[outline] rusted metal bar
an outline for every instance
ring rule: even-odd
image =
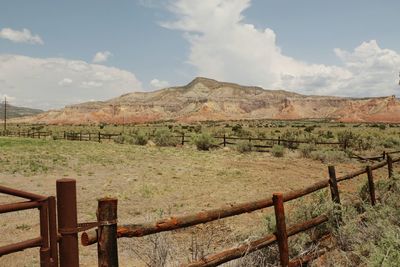
[[[276,225],[276,233],[279,251],[280,261],[282,267],[287,267],[289,263],[289,257],[288,238],[286,226],[284,206],[283,195],[282,193],[274,193],[273,196],[274,209],[275,213]]]
[[[61,235],[61,239],[59,248],[60,254],[60,267],[79,267],[78,239],[77,234],[77,214],[76,191],[76,181],[72,179],[63,178],[65,179],[59,179],[56,184],[57,190],[57,211],[59,228],[59,232]]]
[[[28,199],[33,200],[41,200],[46,198],[46,196],[39,195],[31,193],[18,190],[3,186],[0,185],[0,193],[2,193],[10,195]]]
[[[337,204],[340,204],[340,199],[339,192],[338,188],[336,175],[335,168],[334,166],[328,166],[329,176],[329,182],[331,194],[332,200],[334,202]]]
[[[113,198],[103,198],[98,201],[98,208],[97,213],[99,225],[98,232],[98,267],[118,267],[118,257],[117,234],[117,199]]]
[[[23,202],[6,204],[0,205],[0,214],[5,213],[23,210],[35,208],[39,208],[41,204],[37,201],[26,201],[28,202]]]
[[[56,210],[56,204],[55,197],[51,195],[48,199],[49,205],[49,235],[50,247],[51,265],[55,267],[59,266],[58,265],[58,244],[57,240],[58,236],[57,231]]]
[[[40,213],[40,232],[42,240],[41,246],[40,249],[40,266],[43,267],[50,267],[50,257],[49,236],[49,232],[48,209],[48,205],[47,198],[46,200],[41,202]]]
[[[231,248],[215,254],[209,255],[195,262],[189,263],[180,267],[213,267],[232,260],[240,258],[248,254],[268,246],[274,243],[278,238],[273,234],[264,237],[260,239],[252,241],[234,248]],[[296,224],[288,227],[287,232],[287,236],[292,236],[305,231],[321,224],[328,221],[328,217],[326,215],[322,215],[305,222]]]
[[[20,242],[0,247],[0,257],[8,254],[24,250],[30,248],[36,247],[40,247],[42,242],[42,238],[40,237],[36,237],[38,238],[35,238]]]
[[[370,166],[367,166],[366,168],[368,180],[369,192],[370,193],[371,205],[374,206],[376,204],[375,189],[374,183],[372,170]]]
[[[393,161],[391,156],[389,155],[387,155],[387,159],[388,171],[388,175],[390,179],[393,175]]]

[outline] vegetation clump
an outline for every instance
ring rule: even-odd
[[[211,135],[207,133],[200,133],[202,134],[195,135],[193,139],[193,142],[196,146],[198,150],[208,151],[209,149],[213,147],[213,139]]]
[[[175,146],[177,143],[172,133],[167,129],[160,129],[156,131],[154,135],[154,142],[159,146]]]
[[[142,146],[147,144],[148,143],[148,139],[147,135],[143,132],[142,131],[138,131],[134,136],[133,139],[133,143],[136,145],[142,145]]]
[[[285,147],[284,147],[280,145],[274,145],[271,150],[271,154],[275,157],[283,157],[285,153]]]
[[[245,153],[250,152],[253,150],[253,146],[251,142],[241,142],[237,144],[237,151],[241,153]]]

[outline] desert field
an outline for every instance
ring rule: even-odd
[[[325,147],[321,146],[311,148],[302,146],[291,149],[282,147],[284,154],[265,153],[237,149],[237,146],[213,147],[205,151],[196,149],[196,141],[181,145],[158,146],[156,141],[137,146],[128,137],[137,135],[144,130],[157,134],[149,125],[124,128],[126,135],[113,141],[91,142],[56,140],[50,136],[45,139],[0,137],[0,181],[2,185],[43,195],[55,195],[56,180],[67,177],[77,179],[78,222],[90,222],[96,220],[97,199],[108,196],[118,198],[118,223],[141,223],[176,215],[180,215],[268,197],[274,192],[287,192],[304,187],[328,177],[327,165],[335,165],[338,175],[346,174],[368,164],[347,157],[340,146]],[[266,233],[266,222],[273,208],[220,220],[213,223],[141,238],[118,239],[120,266],[155,266],[154,259],[158,252],[154,245],[168,247],[169,266],[175,266],[180,262],[188,262],[224,248],[228,248]],[[350,125],[341,126],[325,124],[317,126],[297,122],[281,126],[251,127],[244,122],[238,131],[233,128],[237,123],[214,125],[202,124],[196,134],[211,133],[251,136],[270,136],[275,137],[279,134],[302,139],[338,140],[339,133],[347,131],[360,137],[350,146],[352,150],[364,155],[374,155],[399,148],[398,128],[393,126]],[[0,218],[1,245],[36,237],[39,233],[38,211],[33,210],[2,214]],[[31,249],[0,258],[0,266],[37,266],[39,257],[38,249]],[[80,262],[82,266],[97,266],[96,245],[88,247],[80,247]],[[365,182],[361,178],[346,183],[339,188],[350,201],[352,196]],[[193,129],[193,135],[197,126],[164,125],[164,129]],[[76,128],[48,126],[57,135]],[[15,202],[17,198],[0,195],[0,204]],[[387,176],[383,169],[377,172],[377,179]],[[297,202],[286,205],[289,211],[296,209]],[[323,139],[328,130],[333,137]],[[110,132],[118,132],[119,126],[113,130],[105,129]],[[258,122],[264,126],[272,123]],[[314,154],[308,156],[307,149]]]

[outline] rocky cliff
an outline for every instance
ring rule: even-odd
[[[30,122],[58,124],[69,123],[67,124],[97,123],[103,122],[110,123],[121,123],[144,122],[163,120],[173,120],[185,122],[212,120],[261,119],[309,119],[330,118],[337,121],[356,122],[400,122],[400,101],[393,96],[377,98],[361,98],[363,99],[325,96],[308,96],[281,90],[266,90],[260,87],[246,86],[231,83],[221,82],[205,78],[197,78],[185,86],[168,88],[152,92],[133,92],[107,101],[97,102],[89,102],[65,107],[64,109],[47,112],[25,119]]]

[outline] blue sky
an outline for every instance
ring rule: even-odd
[[[376,96],[396,94],[398,90],[398,72],[400,68],[400,37],[398,33],[400,1],[328,1],[306,0],[302,1],[240,0],[135,0],[107,1],[103,0],[67,1],[44,1],[0,0],[0,97],[6,95],[16,104],[49,109],[84,101],[108,99],[130,91],[147,91],[169,86],[186,84],[196,76],[204,76],[221,80],[259,86],[269,89],[283,89],[308,94],[351,96]]]

